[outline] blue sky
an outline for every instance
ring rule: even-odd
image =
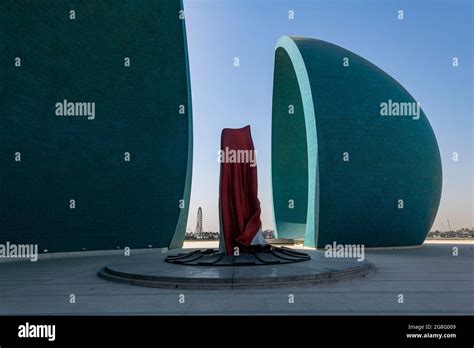
[[[202,206],[204,229],[218,231],[218,197],[219,165],[217,158],[220,142],[220,133],[223,128],[237,128],[250,124],[254,142],[258,155],[259,195],[262,207],[263,229],[273,229],[273,215],[271,197],[271,114],[274,48],[278,38],[284,35],[297,35],[325,40],[351,50],[377,65],[401,83],[421,104],[436,134],[443,162],[443,189],[440,207],[433,229],[447,229],[446,218],[454,229],[473,226],[473,151],[473,106],[472,35],[473,6],[471,1],[450,0],[440,1],[385,1],[253,0],[184,0],[192,90],[194,127],[194,157],[190,212],[188,226],[191,230],[195,228],[197,207]],[[452,57],[458,57],[460,67],[452,68]],[[455,151],[459,153],[459,162],[453,162],[451,154]],[[234,68],[234,57],[240,57],[240,67]],[[293,20],[288,19],[288,10],[293,10],[296,16]],[[398,10],[404,10],[404,20],[397,19]]]

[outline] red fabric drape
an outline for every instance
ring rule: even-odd
[[[234,253],[234,247],[239,247],[239,252],[244,253],[255,252],[256,246],[249,246],[253,239],[261,227],[260,215],[261,211],[258,195],[256,155],[251,135],[250,125],[239,129],[223,129],[221,136],[220,199],[219,205],[220,207],[220,225],[224,238],[226,254],[231,255]],[[241,163],[246,155],[248,160],[254,159],[254,164],[250,163]],[[240,163],[228,163],[234,161],[240,160]],[[235,155],[232,159],[232,150],[234,150]]]

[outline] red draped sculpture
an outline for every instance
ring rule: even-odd
[[[261,211],[258,196],[256,153],[251,135],[250,125],[239,129],[223,129],[221,136],[220,167],[220,185],[219,202],[220,224],[220,250],[228,255],[233,255],[237,246],[240,253],[254,253],[262,250],[263,245],[267,244],[262,234],[260,215]]]

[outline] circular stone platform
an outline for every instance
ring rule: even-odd
[[[356,259],[326,258],[323,252],[315,250],[300,250],[309,255],[312,259],[302,262],[282,264],[263,265],[256,267],[237,265],[226,267],[215,266],[174,264],[164,261],[168,256],[190,251],[188,250],[174,250],[166,254],[156,253],[124,257],[124,260],[114,262],[101,269],[98,274],[100,278],[115,282],[147,287],[195,289],[218,289],[251,288],[286,287],[307,285],[341,280],[364,276],[375,269],[374,265],[367,261],[358,262]]]

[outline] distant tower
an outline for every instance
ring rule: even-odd
[[[203,232],[203,222],[202,213],[202,209],[203,208],[199,207],[197,213],[197,222],[195,230],[193,234],[194,234],[194,236],[198,238],[202,236]]]

